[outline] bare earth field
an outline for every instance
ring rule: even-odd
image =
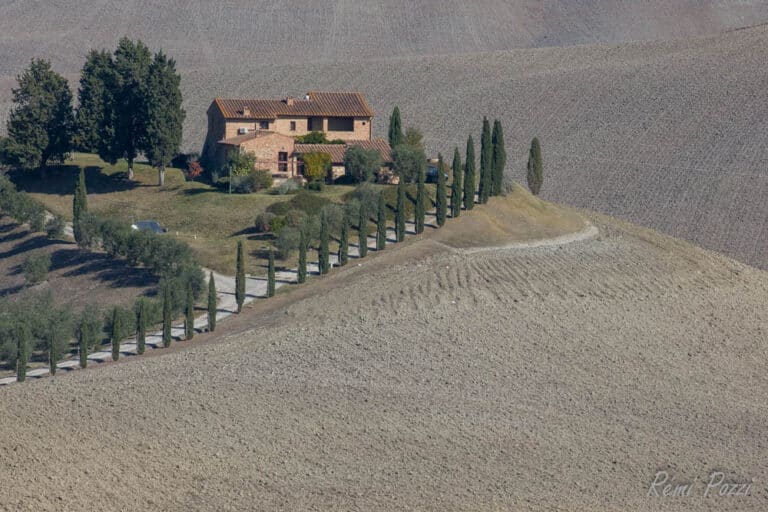
[[[181,510],[766,510],[768,427],[766,346],[768,274],[662,235],[595,214],[587,214],[600,231],[599,237],[558,247],[489,250],[471,253],[447,244],[453,224],[274,299],[260,302],[222,327],[221,337],[201,339],[186,349],[1,389],[0,507],[9,510],[159,509]],[[691,498],[648,498],[648,488],[658,470],[668,470],[680,482],[694,482]],[[753,482],[752,497],[703,497],[706,481],[713,470],[723,471],[730,482]]]

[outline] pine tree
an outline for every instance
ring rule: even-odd
[[[29,326],[26,322],[20,322],[14,330],[17,342],[17,359],[16,363],[17,379],[18,382],[24,382],[26,379],[26,374],[29,358],[29,354],[31,342],[31,334]]]
[[[244,244],[242,240],[238,240],[237,251],[236,276],[236,287],[235,292],[237,307],[237,313],[241,313],[245,297],[245,259]]]
[[[137,314],[136,322],[137,326],[137,354],[141,355],[145,352],[146,340],[147,316],[148,312],[145,298],[139,298],[136,310]]]
[[[405,138],[403,131],[399,107],[395,106],[389,120],[388,140],[391,148],[394,148],[403,144]]]
[[[532,141],[529,153],[529,157],[527,167],[527,180],[529,188],[533,195],[538,195],[543,183],[543,168],[540,144],[538,138],[534,137]]]
[[[475,158],[473,138],[469,136],[467,143],[465,163],[464,184],[464,205],[466,210],[472,210],[474,206],[476,181],[475,174]]]
[[[163,318],[162,341],[164,347],[167,348],[170,346],[172,339],[172,297],[169,283],[165,282],[163,289],[163,302],[162,306],[163,312]]]
[[[482,127],[481,145],[480,168],[479,203],[486,204],[490,196],[493,184],[492,177],[493,173],[492,164],[492,156],[493,152],[491,130],[488,119],[484,116]]]
[[[119,308],[115,307],[112,312],[111,331],[112,357],[112,361],[118,361],[120,354],[120,344],[122,336],[122,320]]]
[[[318,251],[319,267],[319,271],[321,275],[327,274],[330,269],[329,238],[330,238],[328,221],[326,212],[324,210],[321,214],[321,221],[320,242]]]
[[[191,340],[194,336],[194,297],[191,284],[188,284],[186,292],[185,309],[185,320],[184,324],[185,332],[185,340]]]
[[[268,257],[268,265],[267,288],[267,297],[273,297],[275,294],[275,265],[274,250],[270,249]]]
[[[454,151],[452,166],[451,204],[451,217],[454,218],[459,217],[461,209],[463,188],[463,177],[464,171],[462,167],[460,154],[457,146]]]
[[[365,206],[362,202],[359,207],[358,228],[358,237],[359,257],[363,258],[367,256],[368,244],[368,214]]]
[[[218,305],[217,293],[214,276],[212,270],[209,275],[207,307],[208,332],[214,332],[216,327],[217,303]]]
[[[414,209],[414,215],[415,233],[420,234],[424,232],[425,218],[425,203],[427,199],[426,197],[425,182],[425,174],[423,170],[420,170],[418,174],[417,183],[417,192],[416,203]]]
[[[438,154],[438,178],[436,196],[436,220],[438,227],[442,227],[446,223],[448,204],[447,200],[446,179],[444,168],[443,158],[441,154]]]
[[[494,123],[492,138],[492,160],[493,178],[492,195],[496,196],[501,195],[504,175],[504,170],[506,163],[506,153],[502,126],[500,120],[495,120]]]
[[[349,241],[349,220],[348,213],[345,209],[342,216],[342,222],[340,238],[339,257],[339,265],[342,266],[346,265],[348,261]]]
[[[406,199],[405,190],[405,182],[401,179],[398,184],[397,191],[395,227],[396,235],[396,241],[400,242],[404,241],[406,233],[406,218],[405,197]]]
[[[386,205],[383,192],[380,192],[378,198],[377,221],[377,238],[376,247],[377,251],[385,250],[387,233],[386,220]]]
[[[73,231],[76,242],[82,247],[83,243],[82,230],[82,226],[81,224],[83,217],[87,212],[87,193],[84,170],[85,169],[81,168],[79,174],[78,180],[76,184],[73,199]]]
[[[112,57],[110,53],[104,50],[91,50],[87,56],[81,72],[80,84],[78,92],[78,108],[76,114],[76,148],[82,152],[97,153],[101,138],[105,135],[102,130],[105,123],[104,118],[108,104],[111,99],[109,85],[114,84],[114,73]]]
[[[297,281],[300,284],[305,282],[307,277],[307,257],[308,243],[306,229],[302,228],[300,230],[299,255],[299,260]]]

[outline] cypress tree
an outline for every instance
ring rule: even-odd
[[[446,221],[448,204],[447,203],[447,199],[446,180],[445,176],[443,158],[441,154],[438,154],[438,176],[436,196],[436,220],[438,227],[442,227]]]
[[[529,188],[533,195],[538,195],[543,182],[543,167],[540,144],[538,138],[534,136],[529,152],[529,157],[527,167],[527,180]]]
[[[401,178],[397,186],[396,220],[396,238],[397,242],[402,242],[405,237],[406,223],[405,200],[405,181]]]
[[[454,218],[459,217],[461,209],[463,188],[463,176],[464,172],[461,163],[461,159],[458,147],[456,147],[454,151],[452,166],[452,172],[453,178],[451,188],[451,217]]]
[[[145,352],[147,317],[146,299],[140,298],[137,305],[137,354],[141,355]]]
[[[270,249],[268,257],[268,268],[267,291],[267,297],[273,297],[275,294],[275,265],[274,250]]]
[[[327,215],[324,210],[321,214],[321,220],[320,243],[318,251],[319,267],[319,271],[321,275],[327,274],[330,269],[329,240],[329,229]]]
[[[472,137],[469,136],[467,143],[465,163],[464,184],[464,206],[466,210],[470,210],[474,208],[476,179],[475,176],[475,160],[474,145]]]
[[[359,257],[362,258],[366,257],[368,248],[368,243],[367,239],[368,235],[368,214],[365,206],[362,202],[359,209],[358,228],[358,235]]]
[[[349,241],[349,220],[348,213],[345,208],[342,217],[342,222],[340,239],[339,258],[339,265],[341,266],[346,265],[348,261]]]
[[[492,147],[493,151],[492,158],[493,180],[492,195],[501,195],[503,182],[504,169],[506,164],[506,153],[502,126],[500,120],[495,120],[494,123],[492,138]]]
[[[89,322],[83,317],[81,317],[77,331],[77,338],[79,350],[79,364],[81,368],[87,368],[87,359],[89,351],[90,339],[89,333],[90,327]]]
[[[84,171],[81,167],[79,174],[78,180],[76,184],[73,199],[73,231],[76,242],[81,246],[83,245],[83,241],[81,224],[83,216],[87,213],[87,192]]]
[[[170,346],[172,339],[172,305],[171,303],[172,299],[170,285],[166,282],[164,286],[163,305],[162,304],[163,314],[162,342],[164,347],[167,348]]]
[[[47,341],[49,361],[49,371],[52,376],[56,374],[58,362],[61,360],[63,352],[66,350],[67,344],[72,334],[72,329],[71,318],[69,310],[54,308],[51,313],[48,319],[47,332]]]
[[[216,325],[217,303],[217,292],[213,272],[211,271],[209,275],[207,307],[208,332],[214,332]]]
[[[186,292],[185,309],[185,320],[184,324],[185,330],[185,340],[191,340],[194,335],[194,297],[191,284],[188,284]]]
[[[417,181],[417,193],[416,202],[414,210],[414,215],[415,233],[420,234],[424,232],[425,216],[425,209],[424,204],[426,200],[425,181],[425,174],[423,170],[419,170]]]
[[[111,332],[112,354],[112,361],[118,361],[120,354],[120,345],[122,334],[122,318],[118,307],[114,307],[112,313]]]
[[[386,248],[386,205],[383,192],[380,192],[378,200],[377,223],[377,239],[376,248],[378,252]]]
[[[480,169],[479,203],[483,204],[487,202],[490,196],[493,182],[492,179],[493,170],[491,166],[493,153],[492,146],[491,128],[488,120],[485,116],[483,120],[481,142]]]
[[[16,328],[17,350],[17,360],[16,364],[17,376],[17,382],[24,382],[26,379],[26,374],[29,358],[29,353],[31,342],[31,334],[29,326],[25,322],[21,322]]]
[[[238,240],[237,251],[236,276],[236,287],[235,292],[237,307],[237,313],[241,313],[245,297],[245,258],[244,245],[242,240]]]
[[[404,134],[402,129],[402,125],[399,107],[395,106],[389,120],[388,141],[391,148],[394,148],[404,143]]]
[[[297,280],[299,284],[306,282],[307,272],[307,255],[308,243],[306,229],[302,228],[300,230],[299,257],[298,273]]]

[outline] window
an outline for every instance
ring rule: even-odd
[[[328,131],[349,132],[354,131],[354,118],[350,117],[336,117],[334,118],[328,118]]]
[[[288,172],[288,153],[286,152],[279,152],[278,155],[278,171],[281,172]]]
[[[308,131],[323,131],[323,117],[309,117],[308,120]]]
[[[296,123],[295,121],[291,121],[290,124],[290,131],[296,131]]]
[[[265,130],[269,129],[269,121],[260,121],[259,124],[259,129]]]

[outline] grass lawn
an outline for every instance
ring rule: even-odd
[[[131,222],[139,220],[157,220],[170,234],[186,241],[194,250],[202,264],[221,272],[234,274],[237,239],[245,239],[248,252],[252,254],[269,245],[269,240],[254,234],[252,229],[256,215],[273,203],[290,200],[290,195],[272,195],[265,192],[250,194],[229,194],[206,183],[185,181],[181,170],[170,168],[166,171],[166,184],[159,188],[157,170],[146,165],[135,164],[135,181],[129,182],[125,177],[127,165],[123,160],[113,166],[104,162],[96,155],[77,153],[66,165],[50,168],[43,179],[39,173],[17,173],[12,177],[19,189],[26,191],[52,211],[71,221],[72,215],[72,197],[75,181],[80,169],[85,169],[88,192],[88,206],[90,211]],[[343,195],[353,190],[353,186],[333,185],[316,194],[340,203]],[[248,273],[263,274],[265,261],[249,258]]]

